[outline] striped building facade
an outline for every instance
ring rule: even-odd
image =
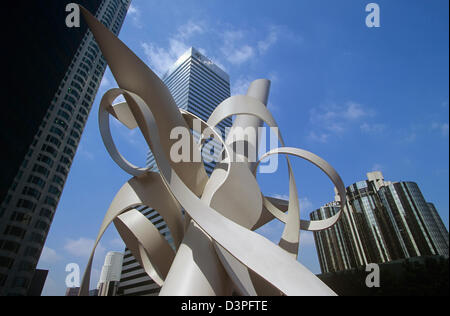
[[[413,182],[385,182],[381,172],[368,173],[368,180],[355,183],[347,188],[347,203],[340,221],[332,228],[319,232],[314,233],[317,250],[322,273],[328,273],[348,270],[372,263],[383,263],[401,259],[424,256],[448,256],[449,248],[449,237],[447,229],[433,204],[426,201],[417,184]],[[340,202],[336,201],[317,210],[310,215],[312,220],[324,219],[336,214]]]

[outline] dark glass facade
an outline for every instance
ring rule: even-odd
[[[68,28],[65,23],[67,13],[65,9],[67,4],[74,2],[69,0],[20,0],[4,2],[2,11],[5,13],[2,19],[2,38],[6,54],[3,58],[7,76],[5,83],[4,104],[0,118],[0,143],[2,150],[0,161],[0,201],[3,201],[43,119],[60,84],[87,30],[87,26],[82,23],[79,28]],[[102,1],[98,0],[80,0],[76,1],[92,12],[96,12]]]
[[[0,203],[0,295],[27,295],[46,239],[95,97],[107,65],[93,37],[81,19],[80,28],[67,28],[66,23],[66,6],[70,1],[27,1],[15,2],[9,9],[13,25],[18,27],[6,35],[14,40],[6,46],[18,50],[8,52],[8,70],[11,74],[11,89],[7,95],[6,115],[2,117],[1,133],[2,145],[6,152],[1,158],[9,161],[2,164],[2,191],[6,191],[6,196]],[[79,1],[117,36],[124,21],[131,0]]]
[[[426,202],[417,184],[413,182],[384,182],[381,173],[368,173],[369,180],[358,182],[347,188],[347,203],[340,221],[332,228],[314,234],[320,264],[323,273],[335,272],[348,270],[371,263],[383,263],[406,258],[437,255],[448,256],[448,232],[433,204]],[[337,212],[336,201],[335,204],[329,204],[314,212],[310,216],[312,220],[324,219],[331,216]]]

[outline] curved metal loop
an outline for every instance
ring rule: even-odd
[[[342,180],[333,167],[320,157],[310,152],[301,149],[288,147],[278,148],[270,151],[263,155],[257,163],[254,172],[255,174],[257,168],[262,160],[272,155],[281,154],[296,156],[310,162],[322,170],[331,180],[337,189],[341,202],[341,206],[339,212],[335,215],[327,219],[314,221],[308,221],[302,220],[300,223],[300,229],[307,231],[319,231],[327,229],[334,225],[340,218],[342,214],[342,210],[346,203],[346,194],[345,187]],[[281,215],[283,212],[277,208],[264,196],[264,204],[269,212],[270,212],[278,219],[283,222],[286,222],[286,217]]]
[[[173,127],[188,127],[166,86],[138,57],[93,16],[82,7],[83,14],[114,74],[121,89],[114,90],[108,94],[99,117],[101,123],[102,137],[114,161],[126,172],[136,176],[132,180],[139,181],[151,173],[144,169],[133,166],[121,156],[114,144],[107,123],[107,111],[117,117],[122,117],[121,121],[129,127],[139,127],[148,145],[153,152],[156,164],[160,170],[158,187],[165,195],[155,199],[169,199],[174,209],[184,208],[188,217],[192,218],[204,236],[214,241],[240,263],[256,274],[264,282],[268,282],[285,295],[335,295],[329,288],[287,252],[265,238],[219,213],[229,205],[226,196],[220,196],[220,203],[211,200],[214,196],[214,188],[221,189],[226,185],[239,184],[245,195],[249,191],[244,187],[247,183],[252,187],[250,191],[259,188],[253,174],[247,169],[248,176],[243,183],[238,183],[242,177],[235,176],[236,169],[231,161],[231,149],[224,143],[225,150],[231,166],[226,170],[219,170],[222,176],[212,180],[207,177],[204,168],[200,162],[183,162],[179,164],[168,158],[174,142],[170,137]],[[224,101],[213,114],[206,124],[215,125],[221,117],[225,118],[237,114],[248,114],[257,116],[272,127],[278,127],[270,113],[261,102],[251,97],[237,96]],[[137,201],[149,199],[141,197],[146,191],[139,192],[128,187],[118,193],[105,218],[95,245],[97,245],[107,226],[116,218],[120,227],[120,221],[133,221],[134,216],[118,216],[134,207]],[[295,243],[300,230],[298,199],[295,181],[288,156],[286,156],[289,168],[290,198],[285,230],[283,234],[282,241]],[[183,223],[180,217],[172,214],[173,221],[167,224],[174,227],[174,240],[182,238],[184,231]],[[86,294],[92,262],[92,254],[79,293]],[[118,93],[123,94],[127,102],[117,107],[117,112],[111,106],[113,96]],[[137,241],[135,245],[137,257],[143,260],[149,256],[142,242]],[[238,203],[237,211],[246,212],[245,203]],[[151,265],[148,272],[156,271],[155,266]],[[289,245],[279,245],[289,251]],[[159,271],[160,283],[164,274]],[[257,191],[260,201],[262,192]],[[209,182],[215,184],[208,187]],[[209,193],[203,194],[207,188]],[[247,181],[250,177],[254,182]]]
[[[178,249],[184,234],[184,226],[181,214],[181,207],[168,190],[163,181],[158,173],[149,172],[139,178],[135,177],[131,179],[123,185],[114,198],[103,220],[88,262],[83,278],[80,289],[80,295],[88,295],[91,271],[94,255],[97,247],[107,228],[122,214],[138,206],[145,205],[157,209],[167,224],[173,238],[176,249]]]
[[[148,220],[144,215],[135,209],[133,209],[118,216],[114,221],[114,225],[128,248],[147,274],[160,286],[162,286],[175,256],[175,253],[165,238],[160,233],[153,223]]]
[[[112,159],[114,160],[119,167],[127,173],[133,176],[140,176],[149,171],[149,168],[143,168],[137,167],[125,159],[120,153],[115,145],[114,141],[111,134],[109,116],[114,115],[118,120],[120,116],[115,115],[113,108],[113,101],[119,96],[124,94],[124,90],[116,88],[115,89],[111,89],[105,93],[101,100],[99,108],[99,126],[102,139],[105,146]]]
[[[319,282],[314,274],[308,270],[287,252],[260,235],[241,226],[226,218],[210,207],[193,193],[178,176],[176,172],[171,168],[169,162],[163,153],[155,120],[150,109],[137,99],[137,101],[129,104],[134,114],[138,116],[137,122],[146,139],[152,138],[152,145],[155,161],[160,171],[162,178],[174,196],[196,223],[215,241],[235,257],[239,261],[267,281],[271,283],[285,295],[310,295],[328,293],[333,296],[333,292],[322,282]],[[298,287],[302,283],[307,283],[309,288]],[[130,95],[134,98],[140,98],[131,92]],[[229,156],[229,148],[225,147],[227,151]]]
[[[261,119],[270,127],[279,127],[268,109],[258,100],[248,96],[234,96],[221,103],[211,115],[207,123],[214,127],[223,120],[234,115],[242,114],[253,115]],[[338,190],[339,195],[341,199],[341,205],[345,205],[346,198],[345,191],[345,186],[337,173],[329,164],[319,157],[309,152],[300,149],[292,148],[296,154],[288,152],[275,152],[276,149],[269,152],[262,156],[258,161],[258,165],[266,158],[274,153],[298,156],[305,159],[313,163],[320,168],[331,178],[326,169],[333,173],[333,178],[339,179],[342,186],[340,190],[337,184],[332,180]],[[300,229],[308,231],[318,231],[326,229],[334,225],[340,219],[341,212],[327,219],[318,221],[300,221]],[[287,216],[280,209],[276,212],[271,212],[275,217],[275,213],[282,222],[287,223]],[[264,204],[269,211],[277,208],[264,197]],[[312,161],[298,155],[305,154],[313,159]],[[284,143],[280,132],[279,136],[280,141],[283,147]],[[292,170],[288,159],[290,177]],[[279,217],[279,213],[283,213],[285,216]],[[256,177],[256,167],[254,173]],[[321,166],[317,165],[316,163],[320,164]],[[291,201],[291,194],[289,200]],[[323,166],[326,170],[322,169]]]

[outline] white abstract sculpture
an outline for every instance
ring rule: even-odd
[[[263,120],[269,127],[278,127],[266,106],[270,84],[268,80],[258,80],[252,83],[246,96],[234,96],[221,103],[206,123],[192,114],[178,108],[165,85],[135,54],[85,9],[80,8],[120,88],[108,91],[101,100],[99,115],[100,130],[105,145],[113,160],[126,172],[133,176],[118,192],[108,210],[102,224],[85,272],[80,290],[80,295],[88,295],[90,276],[95,249],[108,226],[113,222],[129,250],[151,278],[162,287],[160,295],[229,295],[234,291],[242,295],[336,295],[324,283],[297,261],[300,234],[300,230],[318,231],[331,227],[339,220],[341,213],[322,221],[301,221],[297,189],[289,158],[285,158],[289,167],[290,195],[287,212],[273,199],[263,196],[256,180],[256,173],[259,162],[251,163],[245,153],[235,152],[212,128],[226,118],[236,115],[233,126],[258,127]],[[173,162],[170,158],[170,151],[176,140],[170,139],[171,129],[181,127],[195,131],[204,136],[206,131],[222,142],[225,156],[209,178],[206,173],[202,162]],[[130,129],[139,128],[153,153],[160,173],[151,172],[145,168],[138,168],[127,161],[116,149],[109,128],[109,115],[113,115]],[[300,149],[285,147],[280,135],[281,148],[272,150],[261,157],[260,161],[271,155],[290,155],[302,158],[316,165],[331,179],[341,199],[341,205],[345,205],[346,197],[344,184],[334,169],[318,156]],[[167,224],[174,241],[176,253],[151,222],[135,208],[144,205],[156,209]],[[279,245],[274,244],[254,231],[275,218],[286,224]],[[113,106],[113,101],[121,94],[127,101]],[[201,144],[194,148],[193,156],[200,154]],[[248,146],[257,147],[257,140],[248,140]],[[201,121],[200,127],[194,124],[195,120]]]

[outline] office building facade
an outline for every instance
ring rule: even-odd
[[[119,252],[110,252],[106,255],[105,260],[104,265],[103,265],[99,281],[97,288],[98,292],[98,296],[116,296],[117,294],[119,284],[121,277],[121,273],[124,255]]]
[[[407,258],[411,257],[437,255],[444,255],[448,256],[448,233],[437,211],[432,203],[426,202],[417,184],[412,182],[398,182],[385,187],[381,188],[379,193],[391,224],[394,228],[401,246],[402,257]]]
[[[326,230],[319,234],[314,234],[315,242],[317,246],[317,251],[322,272],[325,273],[349,269],[356,264],[352,261],[353,257],[351,251],[351,245],[348,234],[347,235],[348,228],[344,227],[348,222],[346,221],[339,221],[332,230]],[[335,215],[340,209],[340,201],[336,201],[330,203],[311,213],[310,218],[313,220],[322,220]]]
[[[171,93],[176,103],[179,108],[190,112],[207,122],[212,113],[218,105],[231,96],[230,81],[229,76],[219,67],[197,50],[191,47],[182,55],[166,73],[162,79]],[[205,167],[208,174],[211,174],[214,169],[218,153],[213,152],[214,142],[209,142],[203,147],[202,156],[208,160],[214,160],[210,162],[205,162]],[[232,124],[232,118],[227,118],[221,122],[217,127],[224,137],[226,131]],[[148,158],[148,164],[155,167],[153,155],[150,151]]]
[[[191,48],[181,56],[162,78],[172,95],[178,107],[194,114],[206,121],[217,106],[231,96],[229,76],[225,72],[194,48]],[[159,295],[160,288],[145,272],[128,249],[126,249],[118,295],[131,296]],[[173,241],[166,224],[157,211],[145,207],[140,210],[158,229],[174,249]],[[231,127],[233,121],[229,118],[220,123],[218,128],[224,136],[227,127]],[[156,172],[158,168],[155,164],[153,155],[150,151],[147,158],[147,166]],[[206,144],[203,156],[214,158],[214,154],[209,154],[213,145],[211,142]],[[206,173],[211,174],[215,166],[215,161],[205,162]]]
[[[401,259],[423,256],[433,256],[437,255],[448,256],[448,232],[433,204],[426,202],[417,184],[412,182],[385,182],[381,172],[368,173],[368,180],[355,183],[347,188],[347,203],[341,219],[336,226],[324,231],[314,233],[317,250],[322,273],[328,273],[348,270],[372,263],[383,263]],[[339,200],[331,206],[327,205],[309,215],[314,220],[326,218],[336,213]]]
[[[0,207],[0,295],[25,295],[30,284],[72,163],[92,105],[107,65],[91,33],[86,31],[81,37],[77,47],[67,52],[63,49],[55,54],[64,60],[71,58],[49,100],[41,100],[38,95],[33,95],[38,103],[34,105],[44,109],[42,117],[36,115],[33,119],[38,122],[33,132],[34,134],[25,154],[19,159],[21,163]],[[124,21],[131,0],[104,0],[102,1],[80,1],[89,9],[96,13],[96,17],[113,32],[117,35]],[[49,4],[57,5],[60,20],[51,23],[65,25],[65,2],[50,1]],[[43,54],[47,52],[45,47],[40,47]],[[32,77],[37,83],[41,78]],[[47,5],[41,5],[45,11]],[[69,57],[66,53],[73,53]],[[70,40],[70,36],[65,41]]]
[[[7,12],[1,20],[3,30],[11,30],[3,33],[2,39],[6,45],[2,55],[5,63],[7,77],[4,98],[5,105],[0,120],[0,141],[2,152],[0,159],[0,203],[4,200],[21,164],[62,81],[87,31],[87,25],[81,24],[79,28],[68,28],[64,23],[67,13],[65,9],[67,4],[74,2],[69,0],[47,0],[44,4],[37,0],[28,1],[11,1],[3,3],[3,11]],[[80,0],[79,3],[92,12],[97,12],[102,0]]]

